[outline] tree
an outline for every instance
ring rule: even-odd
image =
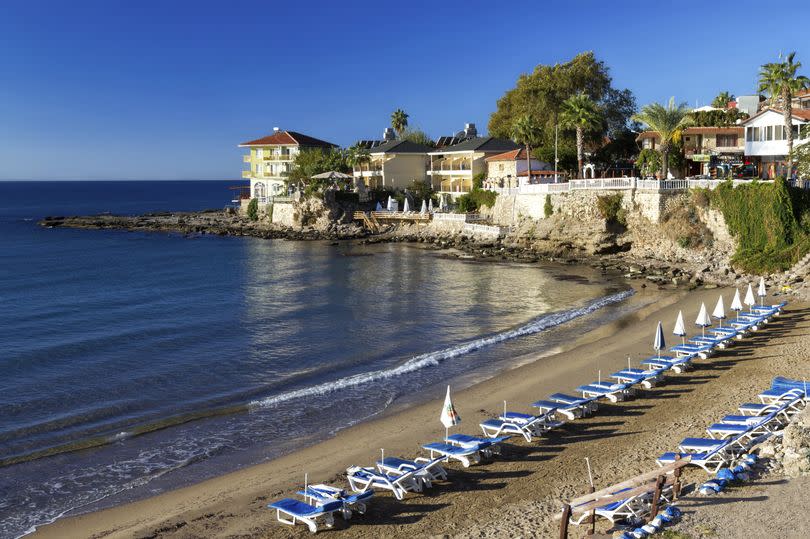
[[[656,102],[644,106],[638,114],[634,115],[633,119],[646,125],[658,134],[660,139],[659,151],[662,158],[661,162],[663,180],[668,177],[669,168],[669,153],[674,141],[679,140],[681,129],[691,124],[688,107],[685,102],[677,105],[673,96],[666,107]]]
[[[396,109],[391,115],[391,126],[397,133],[400,137],[408,125],[408,117],[410,116],[401,109]]]
[[[583,178],[585,133],[603,130],[604,123],[601,112],[597,104],[586,93],[582,92],[568,98],[562,105],[560,119],[563,126],[573,128],[576,133],[576,139],[578,170],[578,174]]]
[[[417,144],[420,144],[431,147],[435,147],[435,143],[427,133],[420,129],[415,129],[405,128],[399,139],[410,141]]]
[[[352,172],[355,166],[360,167],[364,164],[370,162],[370,153],[368,149],[358,145],[355,145],[347,149],[346,156],[347,164],[352,167]]]
[[[810,86],[810,80],[805,76],[798,76],[797,71],[802,66],[801,62],[794,62],[795,51],[783,57],[780,53],[778,62],[761,65],[759,76],[759,86],[758,91],[768,93],[771,107],[781,103],[784,121],[785,135],[788,147],[788,159],[792,161],[793,140],[792,121],[792,109],[791,104],[793,96],[798,92]],[[788,166],[789,172],[792,166]]]
[[[726,91],[722,91],[714,98],[711,104],[712,107],[723,109],[728,109],[728,103],[734,101],[735,97],[734,95]]]
[[[311,176],[330,171],[335,171],[347,173],[351,171],[347,161],[347,152],[333,148],[329,150],[319,149],[309,149],[303,150],[297,154],[293,162],[292,170],[288,173],[286,181],[288,185],[292,184],[306,187],[309,192],[320,191],[328,187],[328,180],[313,181]]]
[[[791,156],[793,161],[795,161],[797,170],[797,178],[810,179],[810,140],[796,145]],[[801,127],[799,139],[810,139],[810,125],[805,125]]]
[[[512,127],[512,138],[516,143],[524,145],[526,150],[527,174],[527,181],[530,180],[531,170],[531,147],[539,143],[542,136],[542,130],[531,115],[521,115],[515,122]]]

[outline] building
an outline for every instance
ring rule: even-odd
[[[287,195],[284,182],[287,175],[292,169],[295,156],[303,150],[316,149],[327,150],[338,147],[337,145],[306,135],[292,131],[281,130],[274,128],[273,134],[259,139],[239,144],[239,148],[249,148],[249,153],[243,156],[243,162],[249,164],[249,170],[242,171],[242,177],[250,179],[250,188],[251,196],[258,199],[260,204],[269,203],[269,197]]]
[[[512,188],[518,186],[518,178],[521,176],[526,177],[528,168],[525,148],[520,148],[485,158],[487,168],[486,181],[491,187],[503,187]],[[538,176],[540,171],[551,171],[553,167],[548,163],[542,162],[535,158],[530,158],[530,165],[532,177]]]
[[[428,153],[429,165],[428,173],[433,189],[440,192],[455,194],[466,193],[472,190],[474,176],[478,174],[487,174],[486,158],[521,148],[511,140],[492,137],[480,137],[476,136],[460,142]]]
[[[355,178],[362,178],[367,188],[372,189],[382,188],[395,189],[403,189],[411,186],[414,181],[426,182],[426,170],[428,159],[428,153],[433,150],[428,146],[405,140],[392,140],[371,147],[369,151],[369,162],[353,167],[353,174]]]
[[[741,123],[745,130],[745,138],[744,153],[746,160],[757,166],[759,176],[765,179],[772,179],[778,176],[792,177],[794,173],[787,170],[787,144],[783,112],[773,108],[767,108]],[[801,127],[810,123],[810,109],[803,109],[793,108],[792,113],[792,127],[794,146],[799,143],[806,143],[810,138],[800,138]]]
[[[689,127],[683,130],[682,137],[687,176],[708,175],[719,177],[726,176],[732,167],[744,164],[744,127]]]
[[[805,110],[810,109],[810,89],[807,89],[797,92],[792,101],[794,109],[798,109]]]

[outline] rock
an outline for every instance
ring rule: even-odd
[[[780,463],[784,470],[784,474],[789,477],[796,477],[810,475],[810,415],[806,409],[795,416],[791,422],[785,429],[782,441],[782,454]]]

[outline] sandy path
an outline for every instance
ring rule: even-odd
[[[690,373],[670,376],[668,382],[626,403],[603,406],[595,417],[572,423],[532,445],[521,440],[509,445],[504,459],[468,469],[450,465],[452,481],[399,503],[385,493],[376,498],[367,516],[354,519],[340,537],[396,537],[449,536],[458,537],[552,537],[551,514],[559,509],[561,498],[585,492],[587,479],[583,458],[590,457],[598,488],[654,467],[654,456],[671,449],[685,435],[700,435],[711,420],[731,410],[740,402],[748,400],[776,374],[800,377],[810,375],[804,360],[810,316],[804,305],[792,305],[791,310],[763,331],[709,360]],[[389,455],[416,456],[420,443],[440,439],[443,431],[438,421],[439,400],[342,431],[334,438],[293,455],[146,500],[87,515],[65,519],[38,531],[40,537],[307,537],[305,528],[281,527],[264,505],[270,500],[290,494],[306,469],[312,481],[340,481],[340,471],[350,464],[371,464],[383,445]],[[509,371],[457,394],[453,399],[464,420],[462,432],[475,433],[479,420],[494,415],[508,398],[512,410],[531,411],[524,405],[557,390],[568,390],[594,379],[597,368],[607,373],[626,366],[628,353],[635,363],[648,355],[655,322],[662,319],[669,330],[679,308],[684,310],[687,319],[693,319],[702,300],[711,306],[717,300],[718,290],[701,290],[690,293],[672,292],[639,312],[589,334],[579,347]]]

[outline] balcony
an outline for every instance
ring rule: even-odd
[[[432,162],[431,167],[427,174],[434,174],[438,175],[447,174],[471,174],[472,167],[469,161],[446,159]]]
[[[245,154],[247,155],[243,155],[243,163],[250,163],[251,161],[251,155],[249,154]]]
[[[280,154],[266,154],[262,157],[264,161],[291,161],[295,159],[295,155],[288,153],[284,153]]]
[[[246,171],[242,171],[242,173],[241,177],[247,179],[249,179],[253,177],[252,171],[248,170],[244,170]]]

